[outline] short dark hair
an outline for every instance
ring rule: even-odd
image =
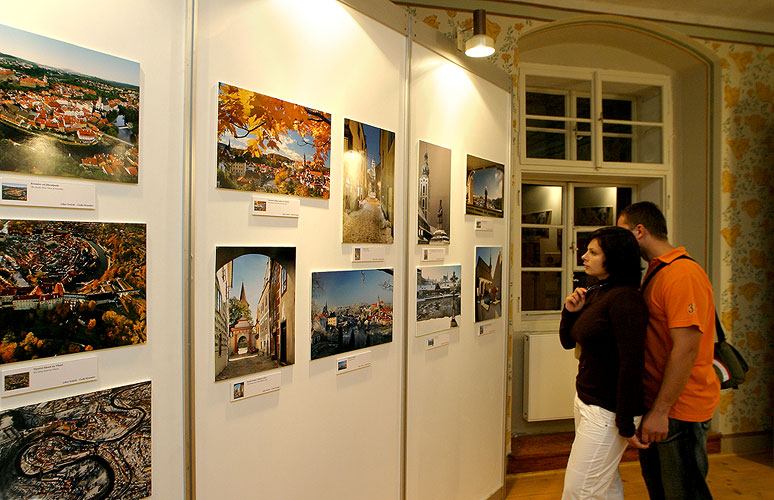
[[[642,201],[630,205],[623,210],[619,215],[624,217],[632,229],[638,225],[643,225],[656,239],[667,240],[667,227],[665,218],[662,212],[654,203],[647,201]]]
[[[631,231],[617,226],[599,228],[589,235],[589,241],[596,239],[604,255],[603,265],[609,276],[609,280],[616,284],[640,287],[642,268],[640,258],[640,252],[637,240]]]

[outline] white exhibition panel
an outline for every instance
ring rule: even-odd
[[[206,0],[198,3],[194,103],[194,207],[195,336],[196,494],[198,498],[239,498],[394,499],[400,497],[401,451],[401,363],[404,333],[403,250],[405,244],[404,181],[404,97],[406,37],[333,0],[282,1]],[[250,213],[253,193],[216,189],[217,94],[219,81],[332,114],[331,185],[330,200],[301,198],[299,218],[254,217]],[[230,404],[230,381],[214,382],[214,356],[213,349],[215,248],[219,246],[296,246],[295,364],[281,368],[280,390]],[[311,274],[316,271],[385,268],[395,268],[393,342],[369,348],[372,366],[336,376],[336,356],[310,361],[310,333]],[[342,244],[342,158],[345,117],[396,132],[395,199],[395,243],[386,247],[384,263],[352,264],[352,244]]]
[[[152,381],[152,499],[182,498],[184,485],[183,411],[183,299],[182,286],[183,183],[184,163],[183,152],[185,96],[184,92],[185,2],[163,2],[140,0],[131,3],[108,0],[96,4],[92,1],[31,0],[22,2],[3,2],[1,24],[140,63],[140,164],[138,185],[96,181],[96,210],[75,210],[47,208],[0,206],[0,217],[25,219],[115,222],[138,222],[147,224],[147,343],[61,357],[62,361],[92,356],[98,356],[99,374],[97,381],[73,385],[5,398],[0,402],[0,409],[17,407],[148,380]],[[19,367],[43,365],[48,360],[20,363]],[[71,180],[48,177],[54,182]]]
[[[485,218],[494,226],[491,232],[475,232],[475,222],[480,216],[465,215],[466,158],[469,154],[505,165],[504,190],[506,215],[510,188],[509,130],[511,99],[510,93],[474,75],[418,43],[412,43],[410,90],[410,150],[408,207],[412,212],[408,272],[415,273],[418,266],[462,264],[461,314],[458,318],[459,327],[449,330],[449,345],[427,350],[426,336],[416,337],[416,280],[412,278],[408,288],[408,351],[406,484],[408,500],[447,499],[488,499],[503,486],[504,468],[507,307],[507,294],[503,294],[502,318],[485,322],[494,325],[494,333],[478,337],[474,316],[475,246],[502,246],[504,284],[508,282],[508,219]],[[420,140],[451,149],[451,207],[444,209],[451,219],[449,252],[443,262],[421,262],[421,252],[425,245],[416,245],[419,157],[418,146]]]

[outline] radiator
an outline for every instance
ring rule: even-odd
[[[573,418],[573,403],[575,391],[575,379],[577,372],[577,361],[572,350],[565,350],[561,345],[558,333],[527,333],[524,338],[524,362],[523,397],[524,419],[528,421],[543,421]]]

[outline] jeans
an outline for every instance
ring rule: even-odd
[[[615,414],[598,406],[585,404],[576,395],[574,407],[575,423],[575,436],[565,474],[562,500],[623,500],[623,486],[618,469],[618,465],[627,445],[627,441],[619,435],[615,420]],[[635,417],[635,425],[638,425],[640,417]]]
[[[712,500],[706,481],[708,470],[708,459],[706,447],[706,438],[710,422],[689,422],[669,418],[669,430],[666,440],[656,443],[652,443],[648,449],[639,450],[639,458],[643,475],[651,500]]]

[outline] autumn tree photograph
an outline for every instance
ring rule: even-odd
[[[144,343],[146,339],[146,224],[26,220],[0,220],[0,364],[44,358],[60,355]]]
[[[294,196],[329,199],[330,189],[331,114],[227,84],[219,83],[218,99],[217,188],[281,194]]]

